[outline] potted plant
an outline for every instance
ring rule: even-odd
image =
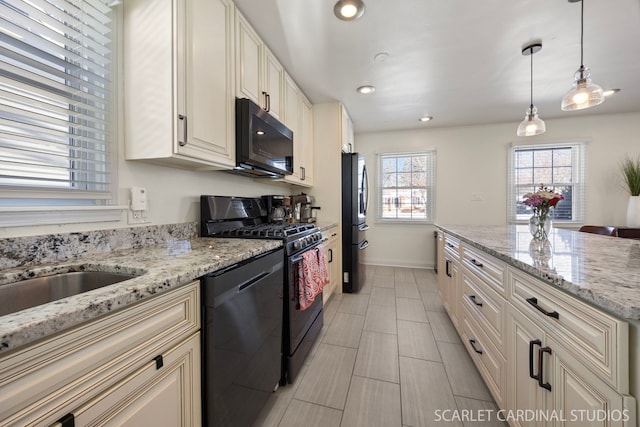
[[[630,194],[627,212],[627,226],[632,227],[640,227],[640,156],[633,158],[628,156],[620,162],[621,173],[626,187]]]

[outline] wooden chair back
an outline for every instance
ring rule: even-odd
[[[588,233],[604,235],[617,237],[617,228],[610,226],[599,226],[585,225],[580,228],[579,231]]]

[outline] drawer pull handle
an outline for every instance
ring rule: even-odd
[[[156,364],[156,369],[158,370],[162,368],[164,364],[162,355],[159,355],[153,358]]]
[[[476,300],[476,295],[469,295],[468,298],[477,306],[483,307],[483,303]]]
[[[478,349],[477,349],[475,345],[476,341],[475,339],[469,339],[469,342],[474,351],[479,354],[483,354],[483,351]]]
[[[546,316],[556,318],[554,319],[559,319],[559,314],[557,311],[549,312],[544,309],[538,305],[538,303],[537,298],[533,297],[526,299],[527,302],[538,310]]]
[[[534,340],[529,341],[529,377],[535,380],[539,380],[539,374],[534,374],[534,363],[533,358],[534,346],[536,345],[541,346],[541,341],[538,339]]]
[[[538,349],[538,385],[546,390],[551,391],[552,387],[549,383],[543,383],[543,353],[547,353],[552,354],[551,348],[547,346],[543,348],[542,347]]]
[[[453,244],[449,243],[447,243],[447,246],[451,248],[455,248],[455,246]]]
[[[470,262],[477,267],[483,268],[483,264],[478,262],[478,261],[475,260],[477,259],[471,259]]]

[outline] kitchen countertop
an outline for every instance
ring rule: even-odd
[[[60,262],[9,269],[0,271],[0,285],[22,279],[71,271],[94,270],[138,274],[142,275],[126,281],[0,317],[0,354],[32,342],[162,292],[188,283],[202,276],[259,254],[281,247],[283,242],[275,240],[208,238],[192,238],[187,240],[172,240],[149,246],[88,255]]]
[[[527,226],[513,225],[495,226],[437,225],[443,231],[467,243],[488,253],[505,262],[606,311],[624,319],[640,320],[640,241],[592,234],[557,228],[551,230],[549,241],[552,246],[546,251],[540,252],[531,247],[532,239]]]

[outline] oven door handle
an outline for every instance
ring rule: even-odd
[[[302,255],[297,255],[299,256],[294,256],[290,258],[290,262],[292,265],[302,261],[303,258]],[[303,253],[316,248],[323,242],[319,241],[314,244],[304,249],[301,253]]]

